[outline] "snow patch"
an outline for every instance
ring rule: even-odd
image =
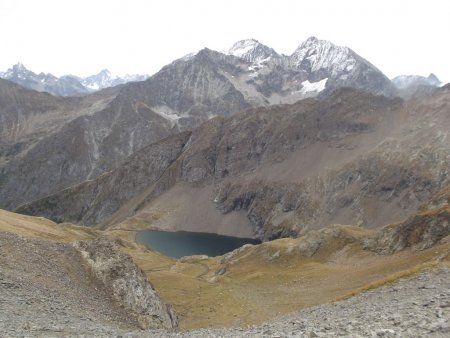
[[[177,114],[170,113],[159,111],[159,112],[157,111],[156,113],[161,116],[168,120],[172,121],[176,121],[176,120],[180,119],[180,116],[176,115]]]
[[[325,89],[325,88],[328,78],[326,78],[316,82],[309,82],[309,80],[303,81],[302,84],[303,88],[299,91],[302,93],[316,92],[320,92]]]
[[[180,116],[174,111],[170,108],[166,106],[162,105],[164,106],[157,106],[152,108],[152,110],[156,112],[159,115],[167,120],[172,121],[170,122],[175,122],[183,116]]]

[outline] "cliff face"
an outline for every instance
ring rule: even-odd
[[[420,207],[419,212],[411,216],[403,222],[386,226],[377,232],[376,236],[368,241],[365,246],[369,249],[382,254],[392,254],[412,247],[421,250],[427,249],[443,241],[447,241],[450,234],[450,186],[447,185],[429,201]]]
[[[158,226],[164,227],[169,224],[178,229],[189,230],[176,215],[203,215],[205,219],[216,213],[243,215],[251,225],[255,236],[266,239],[295,234],[331,223],[355,224],[370,227],[401,220],[413,212],[448,181],[448,140],[445,135],[449,121],[447,115],[450,102],[448,91],[443,90],[429,99],[404,103],[398,99],[390,99],[344,88],[325,100],[306,99],[293,105],[285,105],[250,110],[225,119],[218,118],[208,121],[192,132],[168,138],[137,153],[122,167],[95,180],[84,183],[22,207],[18,211],[92,225],[96,223],[111,224],[133,217],[144,220],[158,214]],[[202,208],[183,209],[182,205],[191,205],[189,190],[202,197]],[[162,167],[154,169],[151,159],[158,157]],[[148,177],[137,184],[136,177]],[[208,232],[206,223],[201,229]]]
[[[132,103],[121,95],[117,95],[104,109],[89,115],[79,116],[35,144],[33,148],[20,157],[13,158],[3,170],[3,180],[0,180],[0,196],[1,204],[5,207],[12,208],[24,203],[47,195],[85,180],[94,178],[105,172],[113,169],[123,163],[124,159],[143,147],[175,132],[169,122],[143,105]]]

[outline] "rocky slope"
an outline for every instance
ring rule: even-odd
[[[93,178],[122,164],[125,158],[129,156],[139,149],[177,131],[167,120],[161,117],[143,104],[131,102],[129,98],[119,93],[105,108],[88,115],[82,115],[65,124],[61,129],[39,141],[36,145],[20,158],[14,158],[3,170],[3,179],[0,183],[1,205],[11,208],[20,204],[49,194],[53,192],[88,179]]]
[[[448,140],[445,134],[450,122],[447,113],[450,102],[449,92],[445,88],[429,99],[405,103],[398,99],[390,99],[344,88],[325,100],[307,99],[296,104],[247,111],[227,119],[219,118],[210,120],[194,131],[168,138],[137,153],[123,166],[95,180],[86,182],[20,208],[22,212],[91,225],[99,223],[112,224],[131,217],[136,221],[157,220],[153,227],[190,230],[197,222],[197,231],[208,231],[208,220],[236,214],[220,227],[226,228],[228,222],[251,228],[255,236],[265,239],[298,234],[304,231],[331,223],[355,224],[370,227],[402,220],[412,213],[448,181]],[[152,164],[155,157],[159,159],[160,167]],[[197,195],[195,204],[190,198]]]
[[[0,331],[4,337],[15,337],[22,334],[38,336],[96,335],[101,334],[108,335],[120,328],[129,330],[153,328],[171,328],[176,326],[176,317],[160,300],[142,272],[135,266],[131,259],[118,251],[114,244],[104,239],[95,241],[96,251],[95,255],[90,254],[92,243],[84,242],[77,245],[81,252],[70,244],[38,239],[33,239],[2,232],[0,236]]]
[[[96,111],[105,107],[111,100],[115,94],[114,90],[103,91],[91,96],[71,98],[61,98],[27,89],[7,80],[0,79],[0,168],[4,166],[10,159],[22,157],[26,153],[35,145],[44,139],[50,134],[57,132],[66,124],[72,120],[82,115],[89,115]]]

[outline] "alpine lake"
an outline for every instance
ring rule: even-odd
[[[144,230],[137,233],[136,238],[137,242],[143,244],[164,255],[176,258],[187,256],[196,255],[219,256],[236,249],[246,244],[257,244],[262,243],[256,239],[234,237],[208,233],[179,231],[177,232],[172,232],[153,230]]]

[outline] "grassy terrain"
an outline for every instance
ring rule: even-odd
[[[319,258],[306,258],[294,253],[290,255],[282,254],[276,258],[270,259],[280,250],[271,243],[255,247],[250,247],[229,263],[227,274],[223,276],[213,276],[220,266],[220,258],[211,258],[207,259],[193,258],[186,262],[176,264],[167,270],[153,270],[147,265],[144,269],[165,301],[172,304],[183,317],[181,324],[182,328],[191,328],[209,326],[225,326],[253,324],[299,309],[348,297],[358,293],[396,280],[437,264],[436,258],[450,251],[449,245],[438,246],[422,252],[407,251],[387,257],[365,252],[356,245],[349,245],[330,255],[324,255]]]
[[[197,256],[176,260],[156,253],[134,242],[135,231],[120,226],[114,230],[102,231],[66,224],[58,224],[42,218],[20,215],[0,210],[0,231],[14,232],[21,235],[63,241],[69,241],[89,239],[99,235],[107,235],[118,239],[123,251],[131,255],[140,268],[144,270],[163,300],[173,305],[177,313],[182,316],[181,328],[185,329],[210,326],[226,326],[254,324],[293,311],[310,306],[342,299],[437,265],[450,263],[450,241],[423,251],[407,250],[386,257],[363,249],[364,239],[372,235],[374,231],[348,226],[333,225],[320,232],[294,239],[281,239],[255,246],[248,245],[233,254],[212,258]],[[221,269],[224,274],[217,273]]]
[[[10,232],[29,237],[63,241],[85,240],[94,238],[100,234],[96,231],[85,227],[66,223],[58,224],[45,218],[28,216],[10,212],[0,209],[0,231]]]

